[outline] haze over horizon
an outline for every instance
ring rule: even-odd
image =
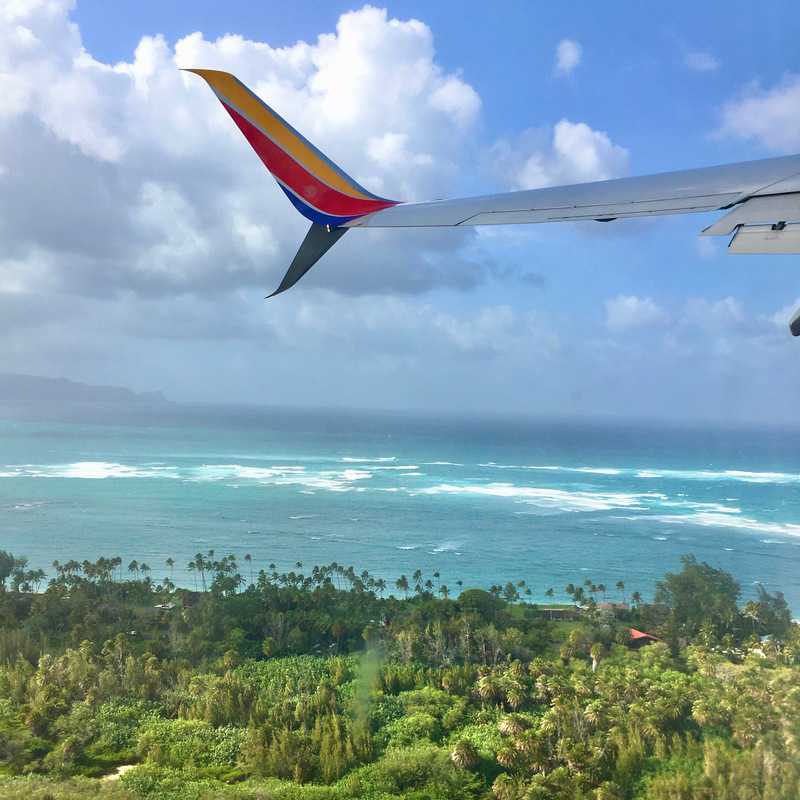
[[[296,249],[306,227],[199,79],[179,73],[178,65],[232,70],[320,148],[372,191],[408,200],[570,183],[800,152],[800,20],[775,10],[782,23],[754,39],[745,3],[670,6],[669,11],[622,4],[613,15],[593,6],[567,17],[553,9],[511,4],[479,26],[454,3],[395,2],[387,7],[298,2],[292,19],[234,0],[223,7],[200,1],[188,12],[149,2],[123,5],[126,25],[117,25],[102,2],[0,3],[0,235],[5,246],[0,262],[0,370],[125,386],[138,392],[162,390],[174,401],[385,409],[771,423],[796,421],[800,350],[785,328],[800,286],[797,258],[725,256],[723,243],[697,239],[714,215],[606,225],[520,226],[486,231],[352,231],[294,291],[265,303]],[[723,10],[730,25],[713,24]]]

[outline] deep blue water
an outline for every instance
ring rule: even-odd
[[[338,561],[392,580],[419,567],[428,575],[438,569],[443,583],[485,586],[524,577],[536,595],[588,577],[612,587],[618,579],[649,597],[657,579],[687,552],[734,573],[748,595],[756,582],[784,591],[796,614],[800,606],[800,438],[797,431],[692,428],[416,418],[377,414],[192,409],[136,425],[0,422],[0,546],[50,571],[51,561],[116,555],[149,563],[156,579],[168,574],[165,558],[176,559],[175,579],[190,586],[195,579],[184,567],[197,550],[252,555],[255,570],[273,561],[282,569]]]

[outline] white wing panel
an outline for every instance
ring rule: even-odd
[[[800,182],[800,155],[647,176],[450,200],[400,204],[347,223],[347,227],[415,227],[523,223],[682,213],[722,209],[760,193],[775,193],[773,187],[782,187],[783,191]]]
[[[630,218],[657,215],[698,212],[715,210],[738,199],[738,193],[685,199],[679,202],[673,200],[658,200],[593,206],[589,205],[570,208],[561,208],[507,212],[484,212],[466,220],[460,224],[469,225],[516,224],[554,222],[576,220],[590,220],[607,221],[619,218]]]
[[[702,231],[702,235],[727,235],[733,233],[738,226],[756,224],[786,222],[800,222],[800,193],[754,197],[737,206],[729,213]]]
[[[729,252],[737,254],[795,254],[800,253],[800,224],[780,226],[768,225],[740,226],[729,245]]]

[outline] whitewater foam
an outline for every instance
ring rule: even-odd
[[[458,541],[446,540],[433,548],[431,552],[434,554],[457,551],[464,544]]]
[[[481,485],[465,485],[441,484],[419,490],[420,494],[435,495],[439,494],[487,496],[512,499],[518,502],[534,505],[543,508],[554,509],[564,512],[600,511],[622,508],[632,508],[645,509],[641,502],[652,495],[645,493],[574,492],[560,489],[520,486],[509,483],[492,483]]]
[[[366,457],[348,457],[346,456],[339,459],[342,463],[384,463],[397,461],[396,456],[388,457],[376,457],[372,458]]]
[[[224,464],[222,465],[204,465],[189,471],[188,480],[229,482],[234,481],[247,482],[263,485],[286,486],[301,486],[305,489],[319,489],[337,492],[347,492],[355,489],[354,483],[370,479],[373,473],[363,469],[324,470],[313,472],[306,471],[305,467],[293,465],[268,467],[254,467],[236,464]]]
[[[93,480],[112,478],[178,478],[178,474],[172,468],[153,466],[149,467],[127,465],[114,462],[96,461],[82,461],[64,464],[46,465],[25,465],[14,470],[13,477],[32,477],[86,479]]]
[[[701,512],[683,515],[652,515],[643,519],[665,523],[683,525],[692,525],[702,527],[715,527],[765,533],[779,534],[787,536],[800,536],[800,525],[791,523],[768,522],[747,517],[715,512]]]
[[[800,474],[775,471],[729,470],[693,470],[646,468],[628,468],[585,466],[500,464],[494,461],[477,464],[483,468],[552,471],[559,472],[593,474],[604,476],[614,476],[629,475],[637,478],[646,479],[662,478],[667,479],[708,481],[737,481],[751,483],[800,483]]]

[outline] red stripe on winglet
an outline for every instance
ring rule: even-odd
[[[309,172],[242,115],[223,102],[223,105],[266,167],[275,177],[284,183],[307,202],[324,213],[339,216],[360,216],[395,205],[394,201],[373,200],[353,198],[328,186]]]

